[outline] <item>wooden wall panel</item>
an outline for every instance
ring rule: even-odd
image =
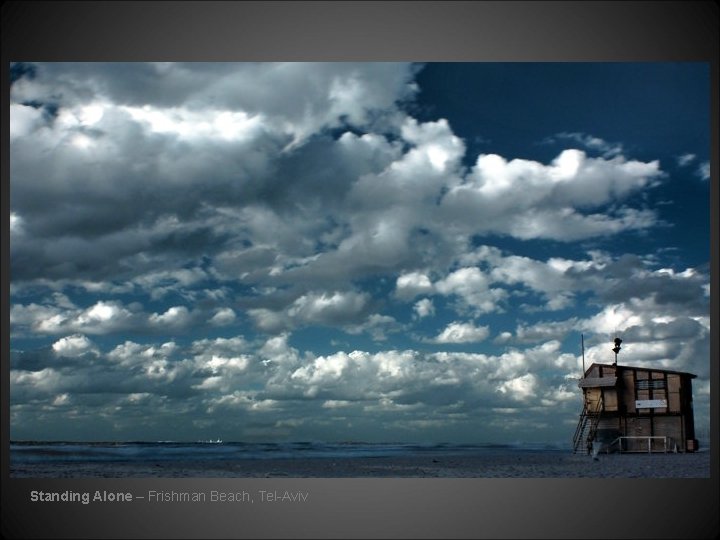
[[[612,366],[602,366],[601,370],[602,372],[602,377],[611,377],[616,375],[616,367]]]
[[[615,412],[619,409],[618,408],[617,389],[604,389],[603,393],[604,411]]]
[[[644,417],[646,418],[628,418],[627,427],[627,436],[651,436],[651,425],[650,418]]]
[[[674,443],[677,443],[679,447],[682,446],[683,433],[682,432],[682,419],[678,416],[663,416],[663,417],[654,417],[654,434],[658,436],[663,436],[670,437]],[[673,448],[671,444],[669,448]]]
[[[657,389],[652,391],[652,399],[665,400],[667,401],[667,392],[663,389]],[[664,413],[668,413],[668,407],[663,407],[661,408],[657,408],[653,409],[655,414]]]
[[[627,413],[635,413],[635,400],[634,377],[633,370],[625,370],[622,375],[623,387],[622,399]]]
[[[585,396],[586,404],[588,411],[595,411],[598,402],[601,396],[601,392],[600,388],[588,388],[585,392]]]
[[[673,374],[668,374],[667,378],[668,410],[670,412],[676,413],[681,412],[681,404],[680,393],[681,379],[679,375]]]

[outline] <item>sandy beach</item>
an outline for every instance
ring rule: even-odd
[[[595,461],[591,456],[558,451],[554,452],[518,452],[455,456],[442,454],[417,456],[387,457],[296,459],[246,459],[217,461],[129,462],[98,463],[94,462],[29,463],[11,465],[10,475],[14,478],[28,477],[43,478],[133,478],[138,477],[183,478],[269,478],[276,477],[299,478],[355,478],[374,477],[397,478],[581,478],[710,478],[710,452],[679,454],[600,454]]]

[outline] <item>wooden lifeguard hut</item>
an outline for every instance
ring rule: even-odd
[[[583,407],[573,440],[573,452],[594,451],[615,452],[695,452],[698,448],[698,442],[695,437],[692,395],[692,380],[696,375],[689,373],[668,370],[617,365],[617,355],[620,350],[621,339],[615,338],[615,362],[611,364],[593,363],[584,373],[578,384],[583,392]]]

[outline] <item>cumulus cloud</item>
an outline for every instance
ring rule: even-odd
[[[219,326],[225,326],[233,323],[236,319],[236,315],[234,311],[230,308],[219,308],[209,321],[211,324]]]
[[[489,335],[489,327],[485,326],[476,327],[472,322],[467,323],[453,322],[448,325],[439,335],[435,337],[433,341],[437,343],[467,343],[480,342],[486,339]]]
[[[572,318],[567,320],[561,321],[540,322],[533,324],[524,324],[522,323],[517,326],[514,339],[520,343],[534,343],[547,341],[555,339],[560,340],[564,339],[567,334],[579,327],[577,318]],[[512,335],[509,333],[504,338],[509,341]],[[597,327],[593,331],[600,331]]]
[[[418,318],[422,318],[433,315],[435,312],[434,305],[431,299],[427,298],[423,298],[415,303],[413,308]]]
[[[89,352],[97,353],[98,351],[92,342],[85,336],[81,334],[76,334],[70,336],[64,337],[53,343],[52,350],[59,356],[73,357],[80,356]]]
[[[416,272],[402,275],[396,280],[395,295],[399,298],[405,300],[413,300],[417,295],[437,294],[459,298],[465,305],[471,307],[480,313],[498,310],[498,304],[506,294],[503,290],[490,288],[490,280],[478,267],[463,267],[452,272],[433,283],[427,275]],[[422,311],[424,317],[430,313],[431,305],[429,299],[423,299],[416,304],[419,315]]]
[[[565,150],[548,165],[524,159],[507,160],[496,154],[481,155],[464,183],[451,187],[441,202],[441,213],[448,222],[476,233],[494,232],[507,234],[524,239],[541,238],[569,241],[631,229],[646,228],[658,221],[652,211],[619,207],[614,213],[583,213],[583,210],[596,208],[656,184],[661,174],[658,161],[645,163],[617,156],[610,159],[589,157],[581,150]]]
[[[511,379],[502,383],[498,386],[498,391],[504,394],[508,394],[514,399],[521,401],[524,401],[535,397],[536,377],[532,374],[526,374],[521,376]]]
[[[653,298],[643,300],[635,298],[629,302],[607,306],[593,317],[578,322],[577,328],[596,333],[597,337],[585,353],[590,361],[607,363],[614,359],[611,349],[611,339],[617,336],[621,337],[624,341],[618,362],[635,365],[690,372],[705,378],[709,372],[709,366],[707,362],[709,330],[708,315],[698,311],[695,316],[664,309],[656,303]]]
[[[343,435],[347,429],[331,416],[340,411],[362,425],[370,421],[402,429],[417,429],[416,423],[430,418],[468,425],[489,414],[491,410],[531,411],[543,406],[574,417],[576,392],[567,376],[580,370],[580,357],[561,352],[559,340],[546,341],[530,348],[513,349],[499,355],[459,352],[429,352],[389,349],[376,352],[357,350],[317,356],[288,347],[287,336],[272,337],[259,348],[239,337],[197,340],[186,347],[170,342],[149,345],[128,341],[110,350],[97,351],[81,364],[33,369],[12,369],[13,410],[45,402],[74,407],[89,415],[108,401],[85,402],[83,391],[124,397],[111,402],[129,415],[145,406],[161,417],[205,418],[215,427],[231,428],[226,412],[232,410],[251,425],[262,421],[271,426],[286,422],[290,410],[301,427],[321,422]],[[81,336],[74,336],[56,347],[79,354],[89,346]],[[655,357],[668,353],[665,348],[647,348],[635,359],[642,364],[655,362]],[[591,346],[588,355],[592,361],[596,350]]]
[[[17,304],[11,305],[10,318],[13,329],[13,335],[19,336],[34,333],[38,335],[55,335],[72,332],[95,335],[117,334],[123,332],[155,333],[171,330],[182,330],[197,320],[202,320],[202,311],[191,311],[185,306],[171,306],[161,313],[148,313],[143,311],[142,305],[136,302],[126,305],[119,301],[98,301],[94,304],[85,308],[81,308],[67,302],[67,298],[62,295],[54,297],[54,302],[43,303]],[[229,313],[223,311],[226,322]]]
[[[402,325],[393,317],[376,313],[372,313],[362,324],[353,324],[345,326],[344,330],[351,334],[355,334],[366,333],[370,335],[374,341],[386,341],[388,333],[395,333],[402,330]]]
[[[623,146],[619,143],[610,143],[600,138],[585,133],[573,132],[562,132],[546,139],[545,143],[556,143],[564,141],[570,141],[577,143],[590,150],[599,151],[604,157],[611,157],[623,152]]]
[[[490,287],[490,279],[476,267],[465,267],[451,273],[435,283],[436,290],[441,294],[448,296],[454,295],[460,298],[466,305],[471,307],[478,313],[486,313],[498,310],[498,306],[508,293],[504,289]]]
[[[180,328],[187,325],[190,320],[190,314],[188,310],[185,306],[174,306],[169,308],[163,314],[154,313],[149,316],[148,320],[150,324],[170,328]]]
[[[108,302],[99,301],[85,309],[75,308],[64,309],[58,306],[31,304],[27,305],[17,304],[11,306],[11,322],[21,328],[25,327],[42,334],[58,334],[70,332],[79,332],[91,334],[101,334],[123,330],[139,323],[139,318],[137,314],[133,313],[119,302],[112,301]]]
[[[411,299],[419,295],[434,291],[434,289],[429,277],[423,273],[417,272],[411,272],[397,277],[395,294],[400,298],[405,299]]]
[[[367,304],[368,296],[362,293],[336,291],[331,294],[321,293],[310,293],[302,296],[296,300],[288,310],[288,314],[291,318],[310,323],[321,323],[326,324],[331,322],[342,321],[353,318],[358,313],[362,311]]]
[[[256,308],[248,310],[248,314],[252,317],[257,327],[265,331],[274,332],[299,326],[318,324],[323,325],[340,326],[359,322],[367,313],[369,298],[368,293],[359,293],[352,291],[333,291],[332,293],[322,292],[310,292],[299,297],[283,310],[277,311],[264,308]]]

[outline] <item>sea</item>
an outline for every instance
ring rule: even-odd
[[[183,442],[168,441],[148,442],[137,441],[125,442],[110,442],[20,441],[10,443],[10,459],[12,465],[46,463],[75,462],[142,462],[235,461],[245,459],[261,460],[284,459],[296,459],[398,457],[439,454],[455,456],[514,452],[542,452],[564,450],[557,445],[525,443],[520,444],[382,443],[348,442],[300,442],[256,443],[213,441]]]
[[[10,444],[10,478],[133,478],[137,477],[194,478],[225,477],[299,477],[308,478],[377,477],[625,477],[630,476],[707,478],[710,473],[710,454],[707,450],[686,454],[609,454],[596,461],[594,456],[573,453],[569,444],[434,444],[343,442],[290,442],[260,443],[213,441],[187,442],[168,441],[152,442],[111,442],[15,441]]]

